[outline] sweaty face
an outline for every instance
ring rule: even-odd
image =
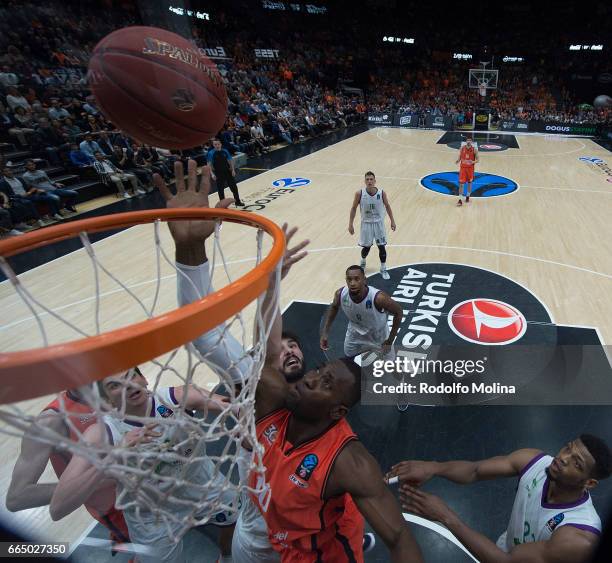
[[[343,401],[350,393],[350,389],[353,384],[353,376],[341,361],[336,360],[317,369],[308,371],[301,380],[294,385],[287,398],[287,407],[298,417],[302,419],[317,421],[328,419],[333,420],[332,411],[336,407],[343,405]]]
[[[304,372],[304,359],[303,354],[297,342],[292,339],[286,338],[282,340],[282,349],[280,357],[280,370],[288,381],[291,382],[295,381],[303,376]]]
[[[590,479],[595,463],[593,458],[580,439],[575,439],[564,446],[555,457],[546,471],[550,480],[569,487],[581,487]]]
[[[364,274],[359,270],[356,269],[347,271],[346,276],[346,282],[349,292],[351,296],[358,296],[362,291],[365,287],[366,283],[366,279]]]
[[[368,175],[369,176],[365,176],[365,182],[367,187],[374,187],[376,184],[376,180],[374,176]]]
[[[148,398],[147,382],[145,378],[134,370],[129,370],[128,372],[107,377],[103,381],[103,388],[110,402],[117,408],[121,408],[125,402],[126,409],[142,406],[147,402]]]

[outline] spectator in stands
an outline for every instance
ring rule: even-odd
[[[95,159],[94,168],[99,175],[103,183],[107,185],[112,181],[117,188],[119,194],[127,200],[138,193],[138,179],[132,174],[125,173],[117,167],[109,160],[105,156],[101,151],[96,151],[94,154]],[[132,195],[125,189],[124,182],[129,181],[132,187]]]
[[[95,116],[97,116],[99,113],[96,107],[94,106],[93,97],[89,96],[86,101],[82,106],[82,109],[89,114]]]
[[[16,74],[11,72],[9,65],[3,65],[3,71],[0,75],[0,83],[5,89],[11,86],[15,86],[20,82]]]
[[[44,191],[34,188],[30,188],[26,189],[22,181],[15,177],[11,168],[6,166],[2,168],[2,177],[0,180],[0,192],[4,193],[9,199],[12,207],[19,208],[24,212],[26,217],[31,218],[37,221],[39,226],[44,226],[35,204],[39,203],[47,206],[55,219],[60,220],[64,219],[59,213],[59,206],[57,200],[48,196]]]
[[[97,142],[100,148],[105,154],[107,156],[112,156],[114,149],[113,144],[109,136],[107,131],[103,130],[98,137]]]
[[[68,211],[77,212],[75,206],[78,196],[76,191],[64,188],[64,185],[58,182],[54,182],[50,179],[45,171],[36,169],[36,163],[31,159],[26,161],[26,171],[22,177],[28,188],[35,188],[38,190],[43,190],[47,195],[56,199],[60,208],[63,204]]]
[[[48,111],[50,119],[55,120],[62,120],[71,117],[71,115],[66,109],[61,107],[58,99],[56,98],[51,101],[51,106]]]
[[[86,133],[84,140],[80,143],[79,147],[82,152],[91,157],[94,158],[96,152],[101,152],[105,154],[97,142],[93,140],[91,133]]]
[[[116,145],[109,160],[119,169],[123,172],[136,177],[139,186],[150,186],[150,179],[147,171],[142,168],[139,168],[134,161],[134,154],[131,148],[123,148],[118,145]],[[138,194],[143,194],[146,192],[139,187],[136,192]]]
[[[9,211],[9,205],[7,197],[0,193],[0,203],[3,195],[6,199],[7,204],[2,203],[0,207],[0,236],[18,236],[24,233],[14,228],[13,220],[11,215]]]
[[[27,100],[19,91],[16,87],[11,86],[6,89],[8,93],[6,97],[6,101],[9,108],[14,111],[16,107],[20,106],[27,110],[31,110],[31,106]]]
[[[84,169],[93,166],[94,158],[81,151],[77,144],[71,144],[71,150],[69,156],[71,163],[76,167],[80,169]]]
[[[21,146],[27,146],[29,141],[29,137],[34,133],[34,129],[32,125],[32,120],[31,113],[26,112],[22,107],[18,106],[16,114],[12,118],[7,114],[0,111],[0,128],[6,131],[11,135],[16,137]]]
[[[77,143],[82,132],[79,126],[75,124],[71,118],[66,118],[63,123],[63,127],[62,128],[63,132],[70,143]]]
[[[32,144],[38,154],[47,159],[54,165],[62,165],[62,160],[67,160],[67,155],[70,145],[63,136],[61,132],[51,126],[47,117],[40,119],[32,137]]]
[[[166,180],[170,179],[173,175],[173,173],[167,165],[162,160],[157,150],[154,148],[147,145],[142,145],[138,150],[135,156],[136,163],[140,166],[144,167],[153,173],[158,173]]]
[[[269,150],[270,139],[264,135],[263,129],[260,120],[255,120],[250,128],[251,136],[259,146],[263,152],[268,152]]]

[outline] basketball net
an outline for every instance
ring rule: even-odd
[[[486,84],[482,83],[480,83],[478,88],[480,96],[484,99],[486,96],[487,89]]]
[[[255,392],[265,358],[266,342],[278,303],[281,258],[271,274],[276,277],[273,305],[268,311],[262,311],[263,293],[255,297],[252,326],[246,321],[242,311],[228,317],[225,323],[209,329],[204,336],[206,348],[197,345],[195,339],[137,366],[147,379],[149,397],[146,413],[141,416],[126,413],[126,396],[135,391],[128,378],[123,379],[120,404],[112,403],[96,381],[113,374],[93,374],[90,383],[73,390],[90,409],[92,419],[117,428],[128,421],[133,430],[151,424],[159,435],[148,442],[129,445],[123,441],[111,441],[108,436],[97,444],[86,441],[76,421],[83,417],[83,411],[73,412],[63,393],[58,394],[58,415],[72,435],[72,439],[51,429],[46,418],[33,411],[28,401],[1,405],[0,410],[0,431],[18,438],[26,437],[55,447],[54,451],[82,457],[98,469],[103,477],[115,480],[116,486],[96,494],[85,504],[105,513],[113,505],[124,513],[131,530],[133,523],[163,527],[170,538],[177,541],[192,527],[204,524],[216,518],[219,523],[237,513],[240,496],[250,491],[255,494],[265,493],[264,484],[255,489],[247,487],[248,469],[263,476],[262,447],[257,443],[254,410]],[[88,257],[93,281],[93,319],[80,323],[45,304],[12,269],[7,260],[0,256],[0,267],[17,295],[31,313],[44,346],[49,346],[50,336],[47,325],[51,319],[81,339],[103,334],[101,318],[104,304],[100,289],[108,280],[135,305],[144,321],[158,316],[164,265],[170,266],[176,277],[187,276],[175,264],[161,243],[160,220],[155,220],[152,226],[157,276],[146,296],[139,295],[98,253],[87,232],[81,230],[78,235]],[[201,412],[188,410],[184,399],[177,404],[168,399],[167,387],[209,393],[210,389],[197,382],[210,371],[214,372],[228,399],[227,403],[207,405]],[[210,293],[214,272],[222,272],[225,284],[231,284],[232,280],[220,236],[221,221],[217,218],[214,234],[208,241],[211,282],[205,293]],[[259,227],[256,232],[255,269],[261,268],[264,231]],[[252,214],[241,213],[247,218],[241,223],[258,226]],[[238,212],[210,210],[210,214],[239,216]],[[251,452],[240,447],[243,443],[251,445]],[[279,245],[275,235],[273,251]],[[258,484],[266,483],[264,479],[257,479]]]

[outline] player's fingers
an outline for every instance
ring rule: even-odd
[[[301,260],[308,254],[307,251],[303,251],[291,257],[283,262],[283,267],[284,269],[300,261]]]
[[[172,198],[172,194],[167,185],[161,176],[157,172],[153,176],[153,182],[166,201],[168,201]]]
[[[222,200],[218,201],[216,205],[215,204],[215,208],[227,208],[236,201],[232,198],[225,198]]]
[[[201,172],[199,188],[199,192],[206,196],[208,196],[210,192],[211,176],[210,166],[206,165],[201,168]]]
[[[288,245],[292,238],[294,236],[298,229],[297,227],[293,227],[288,230],[285,228],[287,224],[283,224],[283,229],[285,233],[286,243]]]
[[[174,164],[174,168],[176,187],[177,193],[180,192],[185,191],[184,170],[183,164],[180,160],[176,160]]]
[[[286,255],[290,256],[295,254],[302,250],[304,248],[309,244],[310,244],[310,240],[306,239],[295,246],[286,251]]]
[[[189,158],[188,163],[188,176],[187,189],[196,192],[197,190],[197,164],[195,160]]]

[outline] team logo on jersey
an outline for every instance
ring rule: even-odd
[[[272,445],[276,438],[278,433],[278,430],[275,424],[270,424],[264,431],[263,433],[265,438],[269,445]]]
[[[564,519],[564,513],[559,513],[549,520],[548,521],[546,525],[546,528],[552,533],[556,528]]]
[[[308,453],[303,459],[296,470],[295,473],[299,478],[305,481],[309,480],[314,470],[317,466],[319,462],[318,457],[313,453]]]
[[[369,299],[367,301],[366,299],[365,308],[368,309],[372,309],[372,301],[373,300]]]
[[[165,418],[169,417],[173,415],[173,410],[163,405],[159,405],[156,410],[160,415],[161,417]]]
[[[480,172],[474,174],[471,196],[476,198],[487,197],[505,196],[516,192],[519,188],[518,184],[514,181],[503,176]],[[431,174],[424,177],[420,180],[420,184],[424,188],[441,194],[455,197],[459,195],[459,172],[440,172]]]
[[[453,332],[466,341],[477,344],[504,345],[512,343],[520,339],[525,333],[527,329],[527,322],[523,314],[516,308],[504,302],[491,299],[470,299],[454,306],[448,314],[448,323]]]

